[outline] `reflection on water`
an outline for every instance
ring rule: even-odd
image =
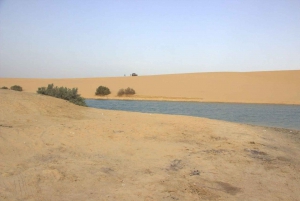
[[[237,104],[215,103],[180,102],[152,101],[135,101],[113,100],[97,100],[87,99],[86,102],[89,107],[101,108],[102,109],[116,110],[131,111],[147,113],[151,113],[172,114],[202,117],[221,120],[258,125],[293,129],[300,130],[300,106],[292,105],[279,105],[257,104]]]

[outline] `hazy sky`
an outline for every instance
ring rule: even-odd
[[[300,69],[300,0],[234,0],[230,1],[206,0],[106,0],[48,0],[0,0],[0,77],[33,77],[50,78],[124,76],[134,72],[140,75],[226,71],[254,71],[277,70]]]

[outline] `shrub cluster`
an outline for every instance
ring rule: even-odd
[[[107,95],[111,93],[109,88],[108,88],[104,86],[99,86],[96,90],[95,95],[99,95],[102,96]]]
[[[119,96],[121,96],[125,94],[125,93],[124,89],[120,89],[117,94]]]
[[[2,87],[0,88],[2,89],[8,89],[8,87],[4,86]]]
[[[10,89],[12,90],[19,91],[23,91],[22,87],[18,85],[14,85],[13,87],[12,85]]]
[[[72,89],[64,87],[54,87],[54,85],[52,84],[48,84],[48,87],[42,87],[38,88],[37,93],[40,94],[51,96],[62,99],[66,100],[80,106],[86,106],[85,99],[78,94],[78,89],[76,88],[72,88]]]
[[[135,94],[135,90],[131,88],[127,87],[129,88],[124,89],[120,89],[117,94],[118,96],[129,95],[134,95]]]

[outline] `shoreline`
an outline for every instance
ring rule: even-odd
[[[207,116],[196,115],[192,115],[189,113],[176,113],[169,112],[168,114],[165,110],[166,113],[157,111],[153,111],[145,110],[147,111],[139,110],[133,110],[127,109],[129,110],[123,109],[108,109],[104,107],[103,108],[99,107],[95,107],[92,103],[91,106],[87,106],[89,107],[99,109],[117,111],[121,111],[134,112],[150,114],[163,114],[176,115],[193,117],[208,118],[206,119],[218,120],[227,122],[236,123],[254,126],[259,126],[272,128],[277,129],[284,129],[294,131],[300,131],[300,128],[296,126],[298,125],[293,123],[294,127],[289,127],[282,125],[269,125],[267,124],[271,122],[266,121],[265,124],[254,123],[240,122],[236,119],[231,121],[227,119],[224,116],[222,117],[215,118],[214,117],[209,115]],[[158,100],[160,101],[154,100],[148,100],[128,99],[113,99],[99,98],[97,99],[87,99],[90,100],[111,101],[147,101],[152,102],[150,101],[157,102],[174,102],[181,103],[183,104],[188,102],[186,101],[172,101]],[[253,105],[250,107],[256,107],[256,105],[263,105],[267,106],[271,104],[263,104],[233,103],[215,103],[199,102],[201,105],[201,103],[206,104],[231,104],[235,105],[239,104],[244,105]],[[286,105],[280,104],[282,105],[276,104],[272,104],[274,106],[294,106],[298,107],[298,105]]]
[[[107,109],[99,108],[87,106],[89,108],[97,109],[106,111],[125,112],[134,113],[149,114],[153,115],[151,114],[157,115],[155,114],[161,115],[165,115],[180,116],[189,117],[200,118],[217,121],[223,122],[232,123],[249,126],[254,127],[264,128],[269,129],[276,131],[280,131],[288,133],[292,132],[294,135],[295,133],[300,135],[300,129],[290,128],[281,127],[271,126],[260,125],[247,123],[230,121],[226,120],[217,119],[205,117],[199,116],[194,116],[182,114],[175,114],[157,113],[146,112],[134,111],[121,110]],[[131,101],[130,99],[129,101]]]
[[[95,100],[111,100],[138,101],[153,101],[172,102],[186,102],[205,103],[211,103],[230,104],[254,104],[269,105],[273,105],[296,106],[300,106],[300,103],[277,103],[259,102],[233,102],[227,101],[229,102],[215,101],[203,101],[199,99],[193,100],[191,100],[196,98],[169,98],[165,97],[159,98],[149,98],[131,97],[99,97],[87,98],[83,97],[86,99]]]

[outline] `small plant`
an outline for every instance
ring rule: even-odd
[[[62,99],[66,100],[80,106],[86,106],[85,99],[78,94],[78,89],[76,88],[72,88],[72,89],[64,87],[54,87],[54,85],[52,84],[48,84],[48,87],[42,87],[38,88],[37,93],[40,94],[51,96]]]
[[[119,96],[128,95],[134,95],[135,94],[135,90],[131,88],[127,87],[129,88],[123,89],[121,89],[119,90],[117,95]]]
[[[124,90],[126,96],[127,95],[134,95],[135,94],[135,90],[131,88],[128,87],[128,88]]]
[[[10,89],[12,90],[19,91],[23,91],[22,87],[18,85],[14,85],[13,87],[12,85]]]
[[[106,96],[104,95],[109,95],[111,93],[109,89],[110,88],[108,88],[104,86],[99,86],[96,90],[95,95]]]
[[[4,86],[2,87],[0,88],[2,89],[8,89],[8,87]]]
[[[119,96],[123,96],[125,93],[124,89],[120,89],[117,94]]]

